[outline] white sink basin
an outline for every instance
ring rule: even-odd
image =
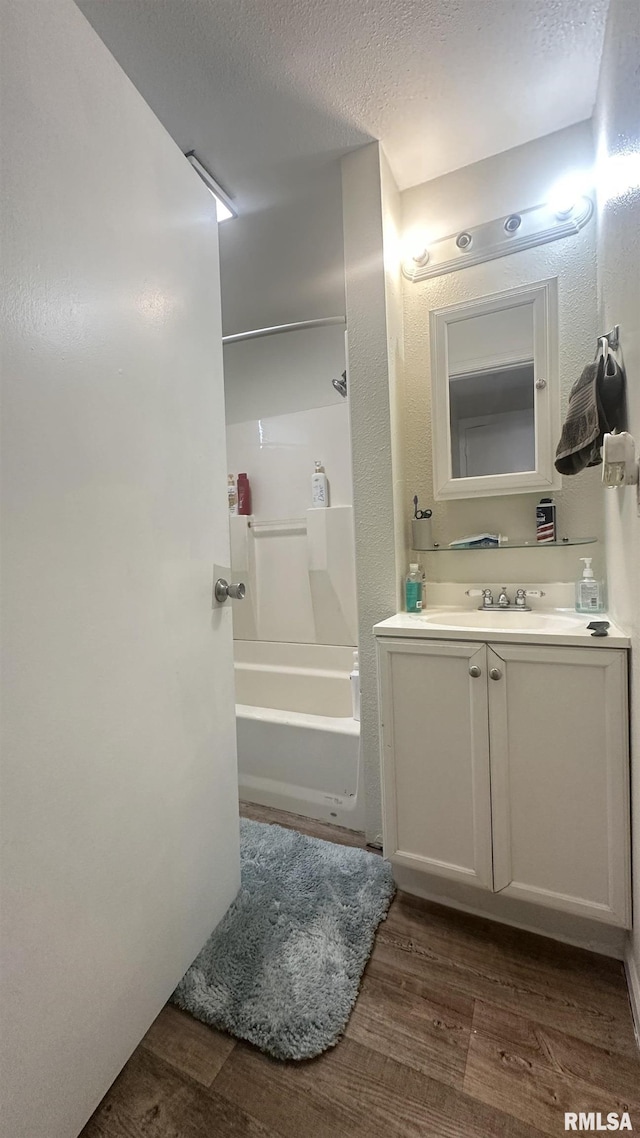
[[[525,613],[512,608],[505,611],[461,610],[425,610],[420,618],[430,625],[443,628],[502,630],[527,630],[541,632],[561,632],[583,627],[589,622],[589,617],[581,614],[534,611]]]

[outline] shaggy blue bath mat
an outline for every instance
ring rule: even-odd
[[[395,891],[390,864],[377,854],[308,837],[282,827],[241,819],[241,889],[235,901],[177,987],[172,1001],[204,1022],[250,1042],[279,1059],[304,1059],[316,1056],[339,1041],[357,997],[361,976],[371,951],[376,928],[385,915]]]

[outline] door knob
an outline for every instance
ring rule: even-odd
[[[220,603],[224,603],[228,597],[238,600],[242,600],[245,596],[246,591],[245,584],[241,582],[230,584],[221,577],[215,582],[214,591],[215,600]]]
[[[472,665],[469,669],[469,675],[473,678],[477,678],[481,676],[481,668],[476,665]]]
[[[500,669],[494,667],[490,669],[489,675],[492,680],[498,680],[502,678],[502,673]]]

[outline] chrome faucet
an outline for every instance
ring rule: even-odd
[[[516,589],[514,605],[512,605],[507,593],[507,586],[503,586],[496,603],[493,599],[492,591],[489,587],[479,588],[473,588],[466,590],[465,595],[472,597],[482,597],[482,601],[478,608],[487,611],[502,611],[506,610],[524,612],[532,611],[527,602],[527,597],[545,597],[544,591],[536,589],[528,590],[521,587]]]

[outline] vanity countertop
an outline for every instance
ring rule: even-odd
[[[416,614],[400,612],[374,626],[375,636],[394,636],[446,640],[461,639],[469,641],[515,642],[532,644],[605,648],[630,648],[630,639],[604,612],[592,617],[567,609],[539,609],[531,613],[488,611],[455,607],[431,606]],[[592,620],[607,620],[610,624],[607,637],[594,637],[587,626]]]

